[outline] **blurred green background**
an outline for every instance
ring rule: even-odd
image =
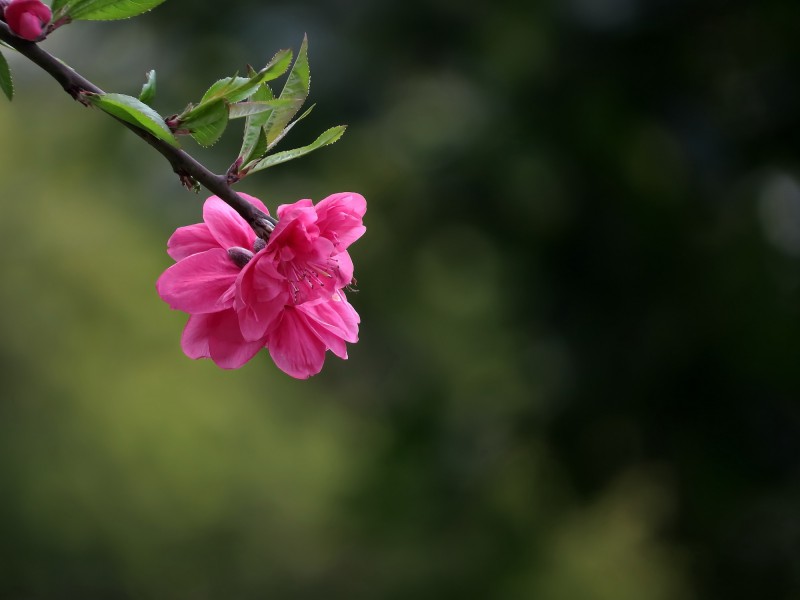
[[[239,187],[271,206],[351,189],[368,197],[367,234],[352,249],[360,290],[351,300],[362,316],[361,339],[346,362],[330,357],[322,374],[306,382],[289,379],[265,355],[233,373],[183,357],[178,342],[185,318],[159,301],[153,282],[170,263],[165,242],[175,227],[200,221],[202,199],[182,190],[164,159],[112,120],[72,102],[47,75],[9,53],[19,95],[0,107],[0,276],[0,597],[9,599],[526,598],[541,600],[800,599],[800,404],[800,5],[796,1],[582,0],[470,3],[447,0],[363,0],[202,3],[172,0],[142,18],[109,24],[77,23],[58,31],[44,46],[108,91],[137,94],[148,68],[159,72],[158,111],[170,115],[200,96],[211,81],[265,60],[309,34],[314,111],[280,146],[302,146],[331,124],[350,123],[350,130],[336,146],[246,179]],[[186,148],[215,171],[225,171],[239,147],[236,123],[214,149]]]

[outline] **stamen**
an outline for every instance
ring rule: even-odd
[[[330,287],[330,282],[335,279],[340,272],[338,260],[334,255],[322,261],[316,262],[307,262],[299,260],[284,261],[282,270],[287,280],[291,285],[291,290],[295,303],[305,301],[305,294],[319,288],[325,289]]]

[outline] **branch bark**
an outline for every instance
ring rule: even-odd
[[[252,228],[260,238],[267,240],[277,221],[251,204],[237,193],[229,184],[226,176],[213,173],[187,153],[159,139],[134,125],[113,117],[164,156],[184,185],[189,181],[197,182],[231,206]],[[27,41],[15,36],[4,22],[0,21],[0,39],[52,76],[73,99],[79,100],[81,91],[103,94],[103,90],[56,58],[39,47],[37,43]]]

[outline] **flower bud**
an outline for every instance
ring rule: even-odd
[[[267,243],[264,239],[257,237],[256,238],[253,243],[253,253],[257,253],[262,250],[266,247]]]
[[[39,0],[13,0],[4,8],[4,18],[9,27],[17,36],[30,41],[35,41],[42,37],[45,27],[50,21],[52,17],[51,9]]]
[[[246,249],[241,247],[232,247],[227,250],[228,254],[230,258],[238,267],[243,268],[253,257],[253,253]]]

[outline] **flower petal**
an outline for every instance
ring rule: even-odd
[[[267,340],[267,345],[272,359],[279,368],[291,376],[300,379],[305,379],[317,373],[322,369],[326,348],[324,344],[314,333],[308,325],[306,316],[298,311],[293,307],[287,307],[283,313],[277,325],[271,332]]]
[[[366,229],[363,224],[363,217],[366,211],[366,200],[360,194],[347,192],[330,195],[315,206],[318,217],[318,224],[320,231],[320,235],[329,239],[335,243],[338,250],[343,250],[363,235]]]
[[[193,359],[206,358],[210,357],[209,344],[209,337],[210,321],[214,319],[215,314],[200,314],[190,316],[181,337],[181,346],[184,352],[188,357]]]
[[[235,369],[242,366],[256,355],[264,346],[264,340],[247,341],[243,339],[239,327],[239,320],[234,310],[227,310],[213,315],[213,323],[209,333],[209,353],[211,358],[218,367],[225,369]]]
[[[309,199],[302,199],[293,203],[280,205],[277,210],[277,213],[279,221],[284,219],[303,218],[301,215],[308,214],[308,209],[313,209],[313,202]],[[317,219],[316,212],[312,213],[306,218],[311,218],[313,223]]]
[[[30,12],[26,12],[21,15],[18,22],[18,35],[26,40],[33,41],[40,37],[43,32],[43,25],[39,18]]]
[[[289,205],[281,205],[278,209],[279,221],[271,235],[267,245],[267,251],[275,254],[277,259],[283,261],[292,261],[297,254],[303,254],[313,251],[313,245],[319,234],[316,224],[317,215],[310,200],[301,200]]]
[[[203,209],[203,218],[220,247],[225,249],[237,246],[251,249],[255,237],[255,233],[243,218],[231,207],[218,197],[212,196],[205,201]]]
[[[178,228],[168,240],[167,247],[167,252],[174,260],[178,261],[193,254],[211,249],[220,247],[207,225],[204,223],[200,223]]]
[[[232,307],[233,295],[229,290],[234,284],[239,273],[239,269],[230,259],[227,252],[219,247],[191,255],[173,265],[164,272],[158,280],[156,285],[158,293],[171,307],[191,314],[217,312]]]
[[[358,341],[358,326],[360,318],[356,311],[347,301],[343,292],[338,291],[325,301],[311,302],[297,306],[297,310],[308,316],[310,325],[326,345],[332,349],[331,338],[336,337],[353,344]]]
[[[353,281],[354,267],[351,256],[346,250],[335,255],[333,259],[337,267],[336,274],[336,288],[339,289],[348,285]]]
[[[236,297],[234,301],[234,307],[237,312],[242,336],[247,340],[255,340],[263,338],[268,330],[290,299],[285,279],[281,277],[273,265],[269,256],[260,253],[244,267],[236,282]]]

